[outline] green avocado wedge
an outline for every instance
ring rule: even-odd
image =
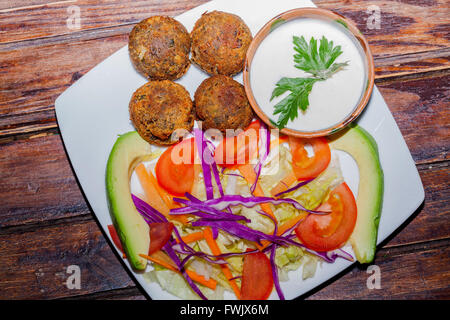
[[[379,158],[377,145],[374,139],[366,130],[353,123],[348,129],[331,136],[330,148],[343,151],[351,155],[358,165],[359,173],[359,182],[357,200],[357,207],[358,213],[355,228],[350,238],[351,243],[357,259],[361,263],[369,263],[373,261],[375,255],[377,239],[378,229],[382,207],[384,187],[384,177]]]
[[[141,138],[137,132],[130,132],[119,136],[110,153],[106,170],[106,188],[110,211],[112,219],[128,260],[132,267],[137,270],[144,270],[147,264],[147,260],[139,256],[139,254],[147,254],[149,250],[150,240],[149,227],[134,205],[131,197],[130,184],[130,177],[136,165],[140,162],[148,158],[151,152],[151,145]]]

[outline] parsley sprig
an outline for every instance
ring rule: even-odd
[[[312,77],[306,78],[291,78],[283,77],[277,83],[272,93],[270,101],[288,91],[291,93],[274,106],[274,115],[279,114],[278,122],[272,122],[280,129],[284,128],[289,120],[293,120],[298,117],[298,108],[305,112],[309,104],[309,95],[315,82],[320,81],[325,81],[348,64],[348,62],[340,63],[335,63],[335,61],[342,53],[341,46],[334,46],[333,41],[329,41],[323,36],[320,40],[319,48],[316,39],[312,36],[308,44],[303,36],[301,37],[293,36],[294,49],[296,53],[294,56],[295,67],[312,75]]]

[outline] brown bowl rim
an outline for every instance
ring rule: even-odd
[[[257,103],[253,94],[250,83],[250,66],[256,51],[260,44],[274,28],[273,26],[278,26],[278,21],[284,22],[302,17],[308,17],[319,16],[331,19],[341,24],[348,29],[359,42],[365,54],[368,66],[367,71],[367,84],[363,95],[358,105],[352,113],[341,122],[331,127],[317,131],[303,131],[287,128],[283,128],[280,132],[287,135],[303,138],[310,138],[324,136],[332,134],[344,128],[358,117],[362,112],[368,103],[373,90],[374,82],[374,64],[373,57],[368,42],[353,22],[339,14],[329,10],[317,8],[297,8],[279,14],[267,22],[258,32],[253,39],[247,51],[243,73],[243,80],[245,91],[251,106],[259,118],[272,128],[276,128],[271,122],[269,118],[261,109]]]

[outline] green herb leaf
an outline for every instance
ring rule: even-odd
[[[341,46],[334,46],[333,41],[328,41],[324,36],[321,38],[319,46],[315,38],[311,37],[309,45],[303,36],[299,37],[295,36],[293,38],[294,49],[296,53],[294,56],[295,67],[310,74],[314,77],[306,78],[281,78],[277,83],[272,93],[271,100],[289,91],[288,95],[274,106],[274,115],[279,114],[278,122],[272,122],[280,129],[284,128],[289,120],[294,120],[298,115],[298,108],[305,112],[309,104],[309,95],[315,82],[319,81],[323,81],[329,78],[344,67],[348,65],[348,62],[338,63],[334,62],[342,53]]]
[[[308,44],[303,36],[301,37],[293,36],[294,50],[297,52],[294,56],[295,67],[311,74],[315,77],[325,80],[332,76],[335,73],[348,64],[348,62],[332,64],[342,53],[341,46],[334,46],[333,41],[328,41],[324,36],[321,38],[319,48],[317,46],[317,40],[313,37],[311,37],[309,45]]]
[[[313,78],[283,78],[277,83],[272,95],[272,99],[279,96],[287,91],[292,92],[274,106],[274,115],[279,114],[279,118],[275,125],[280,129],[284,128],[289,120],[294,120],[298,115],[298,109],[305,111],[309,105],[309,95],[315,82],[320,80]]]

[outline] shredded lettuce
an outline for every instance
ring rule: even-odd
[[[311,210],[315,208],[321,204],[325,199],[329,192],[337,186],[344,181],[340,167],[339,161],[337,157],[333,156],[327,169],[311,182],[289,194],[284,194],[284,197],[291,198],[296,200],[306,208]]]
[[[251,222],[246,224],[246,225],[252,229],[260,231],[264,233],[269,234],[273,233],[274,228],[274,224],[272,220],[266,216],[261,214],[262,213],[257,212],[254,207],[250,208],[249,208],[242,206],[241,211],[240,209],[240,214],[251,220]]]
[[[308,255],[306,260],[303,265],[302,278],[304,280],[308,279],[309,278],[314,277],[317,268],[318,262],[318,258],[311,255]]]
[[[193,291],[184,278],[181,274],[172,271],[162,267],[155,266],[154,270],[147,272],[143,275],[147,282],[155,282],[159,284],[162,289],[182,299],[189,300],[196,300],[200,299],[198,295]],[[212,290],[199,284],[197,284],[202,292],[208,299],[215,300],[223,300],[224,289],[219,285],[216,286],[216,290]]]
[[[333,156],[327,169],[311,182],[290,193],[285,194],[281,197],[294,199],[308,210],[314,209],[324,201],[331,190],[344,181],[340,168],[339,159]],[[314,276],[320,259],[299,247],[277,247],[275,263],[279,269],[279,281],[288,281],[288,271],[298,270],[302,266],[302,278],[306,279]],[[281,145],[271,150],[262,169],[259,180],[264,193],[269,196],[271,191],[284,177],[291,169],[292,158],[288,147]],[[181,275],[155,265],[155,269],[145,274],[146,278],[159,283],[163,289],[183,299],[198,299],[198,297],[192,290]],[[186,266],[207,278],[212,278],[219,282],[215,291],[199,285],[203,293],[210,299],[223,299],[224,289],[233,292],[219,265],[213,265],[199,258],[192,258]],[[252,221],[246,224],[250,228],[269,234],[273,233],[274,227],[272,220],[258,212],[259,206],[248,208],[244,206],[235,206],[230,209],[235,214],[241,214]],[[221,183],[225,194],[230,195],[238,194],[244,196],[250,196],[250,186],[237,170],[227,169],[224,174],[220,173]],[[248,248],[254,249],[254,244],[219,230],[217,243],[222,253],[243,252]],[[279,223],[281,224],[297,215],[299,211],[289,204],[282,204],[271,207]],[[192,195],[203,201],[206,200],[206,192],[202,173],[196,180],[193,188]],[[241,275],[243,267],[243,256],[227,258],[229,268],[234,275]],[[192,245],[195,250],[211,254],[210,248],[205,240],[200,240]],[[177,224],[178,229],[183,236],[199,230],[198,229]],[[219,197],[218,189],[213,178],[214,196]],[[236,282],[242,281],[237,277]]]
[[[283,179],[287,172],[291,171],[291,155],[289,149],[282,145],[272,149],[265,164],[262,169],[262,171],[259,180],[260,184],[266,195],[270,195],[270,191]]]

